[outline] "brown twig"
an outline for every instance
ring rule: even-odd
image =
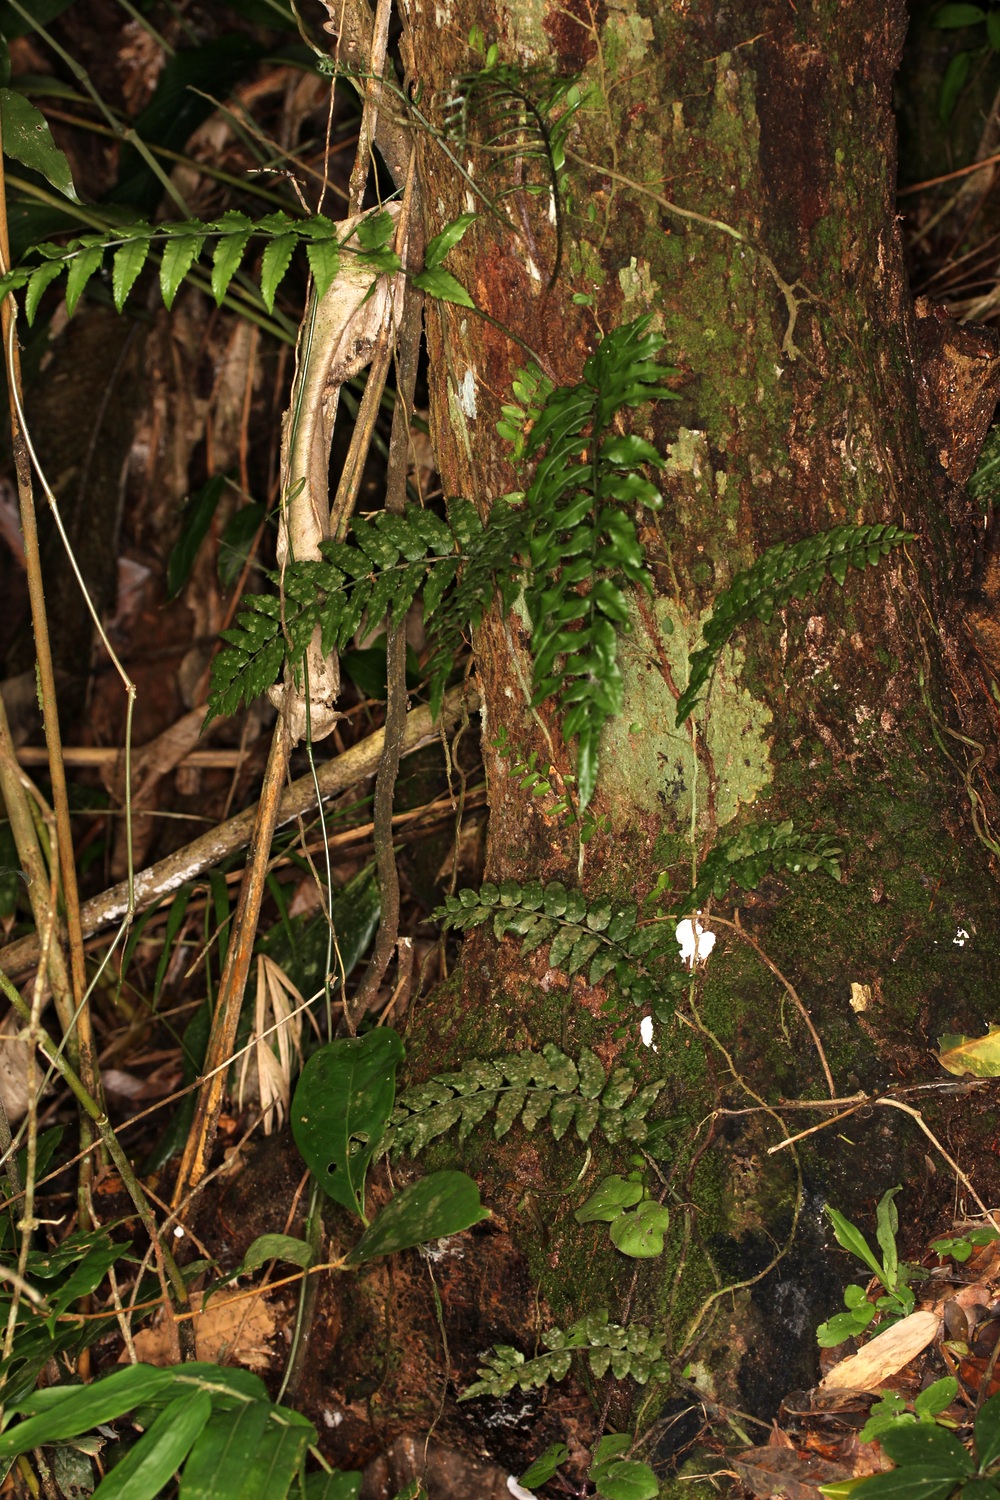
[[[256,803],[135,876],[135,911],[144,910],[241,850],[248,844],[258,812]],[[283,827],[317,807],[317,790],[324,801],[376,773],[381,755],[385,732],[381,728],[339,756],[318,767],[315,780],[311,773],[294,781],[280,797],[275,828]],[[437,722],[425,705],[408,713],[402,751],[405,756],[437,740],[440,731],[452,729],[466,711],[472,713],[479,708],[479,696],[474,687],[459,686],[447,692]],[[83,904],[80,917],[86,938],[121,920],[128,907],[129,883],[122,882]],[[19,939],[0,949],[0,966],[10,975],[22,975],[38,964],[39,946],[36,935]]]
[[[353,1035],[356,1019],[363,1015],[377,992],[397,944],[399,918],[399,882],[392,836],[393,802],[405,728],[407,705],[405,616],[393,624],[391,613],[387,619],[387,703],[383,751],[377,776],[374,803],[375,844],[381,902],[380,919],[373,954],[353,1001],[343,1007],[343,1022]],[[408,284],[400,328],[396,396],[390,437],[385,506],[387,513],[402,514],[406,498],[406,480],[410,448],[410,420],[413,404],[422,327],[422,296]],[[406,236],[408,224],[415,233],[420,219],[419,205],[414,213],[415,187],[415,151],[411,158],[399,228],[400,236]],[[416,255],[411,239],[409,253]]]

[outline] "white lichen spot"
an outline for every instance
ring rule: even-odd
[[[465,416],[470,420],[476,420],[477,412],[477,404],[475,378],[472,369],[468,368],[464,374],[458,390],[458,398],[459,404]]]
[[[654,1052],[658,1052],[659,1049],[653,1043],[653,1020],[651,1016],[644,1016],[640,1023],[640,1038],[644,1046],[651,1047]]]
[[[959,927],[953,940],[953,944],[960,947],[964,947],[966,941],[970,939],[971,934],[966,929]]]
[[[676,927],[675,936],[680,948],[680,956],[682,961],[689,970],[706,963],[716,943],[716,935],[703,927],[697,919],[684,919]]]

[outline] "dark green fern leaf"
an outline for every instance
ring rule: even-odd
[[[646,316],[612,331],[586,363],[581,384],[548,391],[534,417],[524,454],[538,461],[526,498],[529,572],[524,597],[532,627],[534,704],[555,695],[563,711],[563,734],[577,744],[577,781],[581,811],[588,806],[597,780],[599,735],[606,721],[622,711],[623,685],[617,658],[618,631],[628,626],[627,583],[652,589],[635,525],[623,506],[660,507],[660,492],[641,472],[643,466],[663,467],[664,461],[650,444],[638,436],[612,434],[609,429],[620,410],[675,396],[662,382],[672,371],[655,362],[665,343]],[[542,389],[537,382],[525,385],[524,394],[530,404]]]
[[[838,882],[842,874],[837,858],[843,851],[829,835],[818,835],[808,838],[796,833],[791,819],[777,825],[760,825],[743,830],[732,839],[713,848],[702,863],[698,883],[678,909],[679,916],[702,908],[713,893],[719,900],[726,896],[732,883],[743,889],[755,889],[764,875],[773,870],[782,869],[794,874],[823,871]]]
[[[677,701],[676,723],[679,728],[689,716],[724,647],[736,630],[755,618],[769,624],[775,611],[818,590],[829,574],[843,587],[849,567],[861,570],[880,561],[889,552],[916,537],[893,524],[841,526],[792,544],[780,543],[769,549],[747,570],[737,576],[730,587],[715,600],[712,614],[703,627],[704,646],[689,655],[689,684]]]

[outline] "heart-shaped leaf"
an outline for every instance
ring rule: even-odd
[[[305,1063],[291,1107],[292,1132],[300,1152],[326,1193],[367,1223],[364,1211],[364,1184],[367,1168],[381,1140],[393,1106],[396,1068],[406,1054],[397,1032],[385,1026],[360,1037],[338,1039],[321,1048]]]
[[[624,1254],[632,1258],[654,1258],[662,1254],[664,1247],[664,1237],[669,1225],[669,1211],[652,1200],[646,1200],[632,1213],[624,1213],[611,1224],[610,1236],[616,1247]]]

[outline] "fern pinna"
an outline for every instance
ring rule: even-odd
[[[577,786],[581,810],[590,802],[597,779],[599,737],[604,724],[623,710],[623,683],[618,661],[618,632],[630,622],[625,583],[653,590],[636,527],[625,506],[643,506],[654,511],[663,503],[658,489],[640,472],[645,465],[662,468],[665,462],[652,445],[641,437],[612,432],[613,422],[622,409],[676,396],[661,382],[676,372],[655,361],[665,342],[646,315],[609,333],[586,363],[580,384],[547,390],[539,408],[533,402],[545,390],[536,373],[527,378],[528,409],[506,408],[505,416],[533,420],[523,453],[537,465],[525,498],[528,572],[523,593],[532,629],[534,705],[554,695],[562,711],[562,734],[577,741]]]

